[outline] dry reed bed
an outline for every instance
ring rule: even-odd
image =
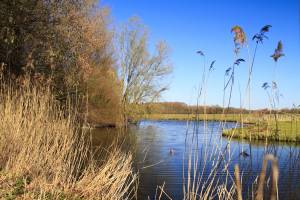
[[[132,155],[121,152],[116,146],[111,148],[101,165],[94,158],[91,149],[91,143],[88,137],[88,133],[81,130],[76,119],[76,112],[71,112],[70,107],[66,106],[63,108],[69,110],[68,114],[59,107],[48,89],[38,89],[35,87],[28,87],[21,89],[13,89],[12,87],[2,85],[0,93],[0,188],[0,198],[9,199],[130,199],[134,197],[135,193],[135,186],[137,175],[132,172]]]

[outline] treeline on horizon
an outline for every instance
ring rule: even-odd
[[[143,111],[147,114],[196,114],[194,113],[203,114],[203,113],[210,114],[222,114],[223,112],[226,114],[239,114],[244,113],[242,114],[255,113],[266,114],[270,113],[270,110],[266,108],[262,109],[249,110],[245,109],[236,108],[234,107],[224,108],[218,105],[209,106],[193,105],[189,105],[185,103],[181,102],[156,102],[154,103],[146,103],[141,105]],[[292,114],[300,114],[300,108],[283,108],[278,110],[278,113],[281,114],[289,113]]]

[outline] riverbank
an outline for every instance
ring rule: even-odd
[[[230,137],[234,138],[252,140],[262,140],[271,141],[294,142],[300,142],[300,122],[299,120],[291,121],[281,121],[277,122],[277,129],[276,127],[276,123],[273,119],[272,121],[257,122],[248,126],[241,128],[232,129],[226,130],[223,131],[222,135],[226,137]]]
[[[205,121],[203,120],[212,121],[220,121],[235,122],[239,122],[243,119],[248,122],[250,122],[250,119],[247,118],[251,117],[251,116],[247,114],[241,114],[243,115],[237,114],[146,114],[141,117],[141,119],[154,120],[196,120]]]
[[[254,113],[252,114],[188,114],[152,114],[144,115],[141,119],[154,120],[183,120],[218,121],[235,122],[242,123],[248,126],[243,126],[242,128],[238,128],[226,130],[223,131],[222,135],[226,137],[238,138],[242,139],[255,140],[284,141],[285,142],[300,142],[300,115],[282,114],[278,114],[277,131],[276,128],[276,123],[273,115],[267,114],[262,115]]]

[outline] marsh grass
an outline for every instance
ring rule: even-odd
[[[275,121],[273,114],[271,115],[267,115],[262,118],[256,120],[251,124],[242,128],[231,129],[229,130],[224,130],[222,134],[223,136],[250,140],[250,134],[254,140],[258,140],[277,141],[294,142],[298,142],[300,139],[300,130],[299,123],[300,119],[298,115],[292,115],[278,114]]]
[[[91,143],[88,130],[81,129],[81,124],[76,116],[78,113],[67,103],[63,107],[56,102],[49,89],[45,89],[31,85],[21,88],[16,88],[10,85],[2,84],[0,90],[0,189],[0,199],[130,199],[135,197],[137,175],[132,172],[132,156],[128,153],[123,153],[115,144],[106,150],[106,156],[100,161],[96,159],[92,151]]]
[[[235,34],[234,38],[235,48],[235,52],[234,63],[231,67],[227,69],[225,74],[231,74],[225,85],[225,79],[224,77],[223,113],[217,116],[211,115],[207,115],[205,107],[206,97],[207,80],[208,76],[205,71],[205,62],[201,84],[197,100],[197,107],[201,97],[203,98],[204,112],[186,116],[180,116],[182,119],[195,120],[193,132],[191,137],[187,131],[186,138],[186,152],[187,158],[183,157],[183,162],[187,162],[187,168],[183,163],[183,192],[185,200],[208,199],[236,199],[243,200],[242,183],[238,164],[235,167],[234,174],[231,174],[229,168],[231,164],[232,154],[230,148],[231,140],[237,132],[247,135],[251,141],[252,131],[244,132],[244,122],[255,124],[260,118],[252,114],[238,114],[231,116],[225,114],[226,107],[229,108],[233,90],[235,72],[235,67],[246,60],[238,57],[239,52],[246,42],[246,36],[241,27],[235,26],[232,30]],[[252,198],[258,200],[264,199],[265,193],[264,188],[267,170],[267,161],[272,160],[272,180],[270,194],[269,198],[273,200],[278,199],[278,177],[279,173],[277,159],[272,155],[266,155],[263,164],[261,173],[257,179],[259,184],[253,183]],[[224,130],[227,121],[234,121],[240,123],[240,128],[237,126],[228,132],[228,142],[224,145],[217,140],[211,143],[210,134],[207,128],[207,120],[216,120],[220,121],[219,129]],[[258,43],[263,41],[266,36],[264,34],[269,31],[270,26],[268,25],[262,28],[260,32],[253,37],[256,42],[255,52],[249,68],[248,80],[246,88],[246,98],[248,94],[249,110],[250,110],[250,85],[255,56]],[[200,148],[197,137],[205,137],[206,143]],[[204,134],[199,134],[200,130],[197,124],[200,120],[204,122],[203,130]],[[226,106],[225,104],[225,91],[228,86],[230,89]],[[243,109],[245,101],[240,99],[241,109]],[[203,51],[198,51],[197,53],[204,57]],[[207,145],[212,145],[213,149],[209,151]],[[209,173],[205,174],[206,168],[210,169]],[[276,132],[277,130],[277,117],[276,119]],[[250,157],[251,156],[251,144],[250,145]],[[265,116],[262,118],[269,118],[269,116]],[[249,61],[251,60],[249,54]]]
[[[243,184],[243,175],[240,174],[240,170],[238,165],[235,166],[234,173],[230,172],[230,166],[233,165],[232,161],[232,157],[237,152],[232,152],[230,147],[232,139],[239,131],[244,133],[245,127],[238,128],[238,126],[228,131],[228,141],[224,145],[219,140],[213,141],[210,137],[210,132],[205,126],[210,116],[204,113],[199,115],[194,122],[195,127],[190,135],[186,134],[186,140],[189,141],[186,145],[186,152],[187,158],[183,158],[183,162],[187,162],[187,165],[183,164],[184,171],[187,172],[183,174],[183,188],[184,200],[206,200],[210,199],[229,200],[233,199],[242,200],[247,196],[242,192]],[[255,182],[251,183],[251,195],[246,197],[250,199],[260,200],[265,199],[278,199],[278,181],[279,173],[277,159],[272,155],[266,155],[263,161],[262,169],[260,174],[258,174]],[[238,122],[245,122],[254,116],[249,114],[250,115],[234,115],[240,119],[232,120]],[[226,124],[231,118],[223,116],[220,121],[218,128],[223,131]],[[267,171],[267,165],[268,161],[272,161],[271,172],[271,182],[270,187],[267,183],[268,176]],[[199,137],[205,137],[206,142],[201,148],[198,142]],[[204,123],[204,130],[200,130],[197,123]],[[211,150],[208,150],[208,145],[213,146]],[[265,116],[265,118],[272,118],[272,116]],[[205,133],[198,135],[201,131]],[[269,194],[265,193],[269,190]],[[217,117],[222,117],[221,115]]]
[[[203,72],[197,97],[197,106],[201,105],[204,109],[202,114],[198,112],[190,114],[152,114],[145,117],[147,119],[162,120],[186,120],[188,124],[192,124],[192,133],[186,132],[186,137],[185,150],[183,160],[183,190],[184,200],[193,200],[222,199],[227,200],[232,199],[243,200],[247,195],[242,191],[243,185],[243,172],[241,173],[238,165],[235,166],[233,174],[229,169],[233,165],[232,158],[235,152],[231,152],[231,142],[233,138],[249,139],[249,154],[244,151],[242,146],[242,152],[238,152],[238,156],[242,155],[249,156],[252,163],[251,141],[257,139],[264,139],[266,148],[270,140],[295,141],[299,141],[300,128],[298,127],[299,115],[279,114],[274,106],[270,103],[271,106],[269,114],[264,114],[257,112],[251,112],[251,82],[258,45],[268,38],[266,34],[272,26],[266,25],[251,39],[255,41],[255,47],[254,54],[251,58],[248,44],[245,33],[241,27],[237,26],[233,27],[235,48],[234,53],[234,64],[226,70],[224,78],[223,103],[223,114],[206,114],[206,96],[207,80],[209,76],[205,68],[205,55],[201,50],[196,53],[204,58]],[[265,154],[263,162],[261,172],[251,184],[250,194],[248,193],[248,199],[253,199],[257,200],[268,199],[274,200],[279,198],[278,184],[279,178],[279,171],[277,158],[271,154]],[[249,67],[248,78],[246,84],[244,99],[242,101],[242,96],[240,87],[240,110],[243,110],[248,96],[249,114],[240,113],[234,114],[226,114],[226,109],[230,108],[231,99],[235,82],[235,67],[246,60],[239,57],[239,52],[245,45],[247,46]],[[222,144],[222,140],[212,141],[210,134],[207,128],[207,121],[220,121],[219,128],[227,138],[226,144]],[[164,185],[157,187],[160,191],[157,199],[171,199],[165,192]],[[282,44],[280,43],[272,56],[277,59],[282,56]],[[235,127],[229,130],[225,130],[228,121],[237,122]],[[271,168],[271,177],[269,180],[267,166],[269,161],[272,163]],[[199,137],[205,137],[206,144],[199,145]],[[203,123],[203,130],[199,130],[199,123]],[[274,95],[268,97],[274,102]],[[227,87],[230,93],[226,95]],[[229,96],[226,102],[225,96]],[[211,148],[207,148],[209,144]]]
[[[225,75],[230,75],[226,83],[224,76],[223,114],[207,114],[205,108],[206,92],[208,75],[205,69],[205,59],[204,60],[204,68],[197,98],[197,106],[204,106],[203,113],[183,114],[152,114],[144,118],[158,120],[186,120],[188,124],[192,124],[192,134],[187,131],[185,149],[183,160],[183,190],[184,200],[231,199],[243,200],[246,195],[242,192],[243,184],[243,176],[238,165],[235,166],[233,174],[229,169],[232,164],[232,157],[235,153],[231,151],[230,145],[233,138],[250,139],[249,149],[250,151],[248,155],[252,161],[251,140],[258,139],[262,139],[266,140],[265,146],[271,140],[294,141],[300,140],[298,134],[300,130],[297,124],[299,120],[299,116],[286,114],[275,114],[271,112],[269,114],[253,113],[246,114],[242,113],[232,114],[226,114],[226,107],[229,108],[233,91],[234,79],[234,69],[242,62],[246,61],[238,57],[238,53],[246,42],[246,37],[241,27],[235,26],[232,30],[235,34],[234,40],[235,44],[235,60],[233,66],[226,70]],[[276,157],[270,154],[264,156],[261,172],[253,183],[251,183],[251,194],[247,198],[256,200],[269,199],[274,200],[279,198],[278,184],[279,176],[278,162]],[[249,71],[244,100],[240,97],[241,111],[246,102],[248,96],[249,112],[251,108],[251,82],[254,64],[258,44],[268,37],[264,34],[269,31],[270,25],[266,25],[252,38],[256,43],[253,57],[251,58],[249,51],[248,42],[247,45],[249,58]],[[223,132],[223,135],[228,137],[225,145],[217,141],[212,141],[206,123],[209,121],[220,121],[218,128]],[[164,185],[157,188],[161,190],[157,199],[162,199],[162,195],[167,199],[171,199],[164,191],[165,183]],[[238,123],[235,127],[229,130],[225,130],[226,124],[229,121]],[[271,179],[269,179],[267,169],[268,161],[271,161]],[[199,137],[205,137],[206,144],[199,145]],[[226,88],[229,88],[228,100],[226,105],[225,96]],[[199,130],[199,123],[204,123],[203,130]],[[204,54],[202,51],[196,52],[205,58]],[[214,146],[210,151],[208,145]],[[242,153],[238,152],[240,156],[244,152],[242,148]],[[203,104],[200,103],[202,97]],[[272,110],[276,109],[273,105]],[[271,184],[267,181],[271,180]],[[205,134],[198,134],[201,132]]]

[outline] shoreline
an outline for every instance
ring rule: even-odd
[[[231,137],[237,139],[243,139],[257,141],[267,140],[268,141],[293,142],[300,143],[300,118],[289,120],[289,115],[283,114],[278,115],[282,119],[277,122],[278,130],[276,134],[276,123],[271,115],[267,115],[259,116],[255,114],[196,114],[149,114],[141,117],[140,120],[180,120],[193,121],[197,120],[202,121],[209,121],[232,122],[242,123],[245,125],[243,128],[229,129],[222,131],[222,137]]]

